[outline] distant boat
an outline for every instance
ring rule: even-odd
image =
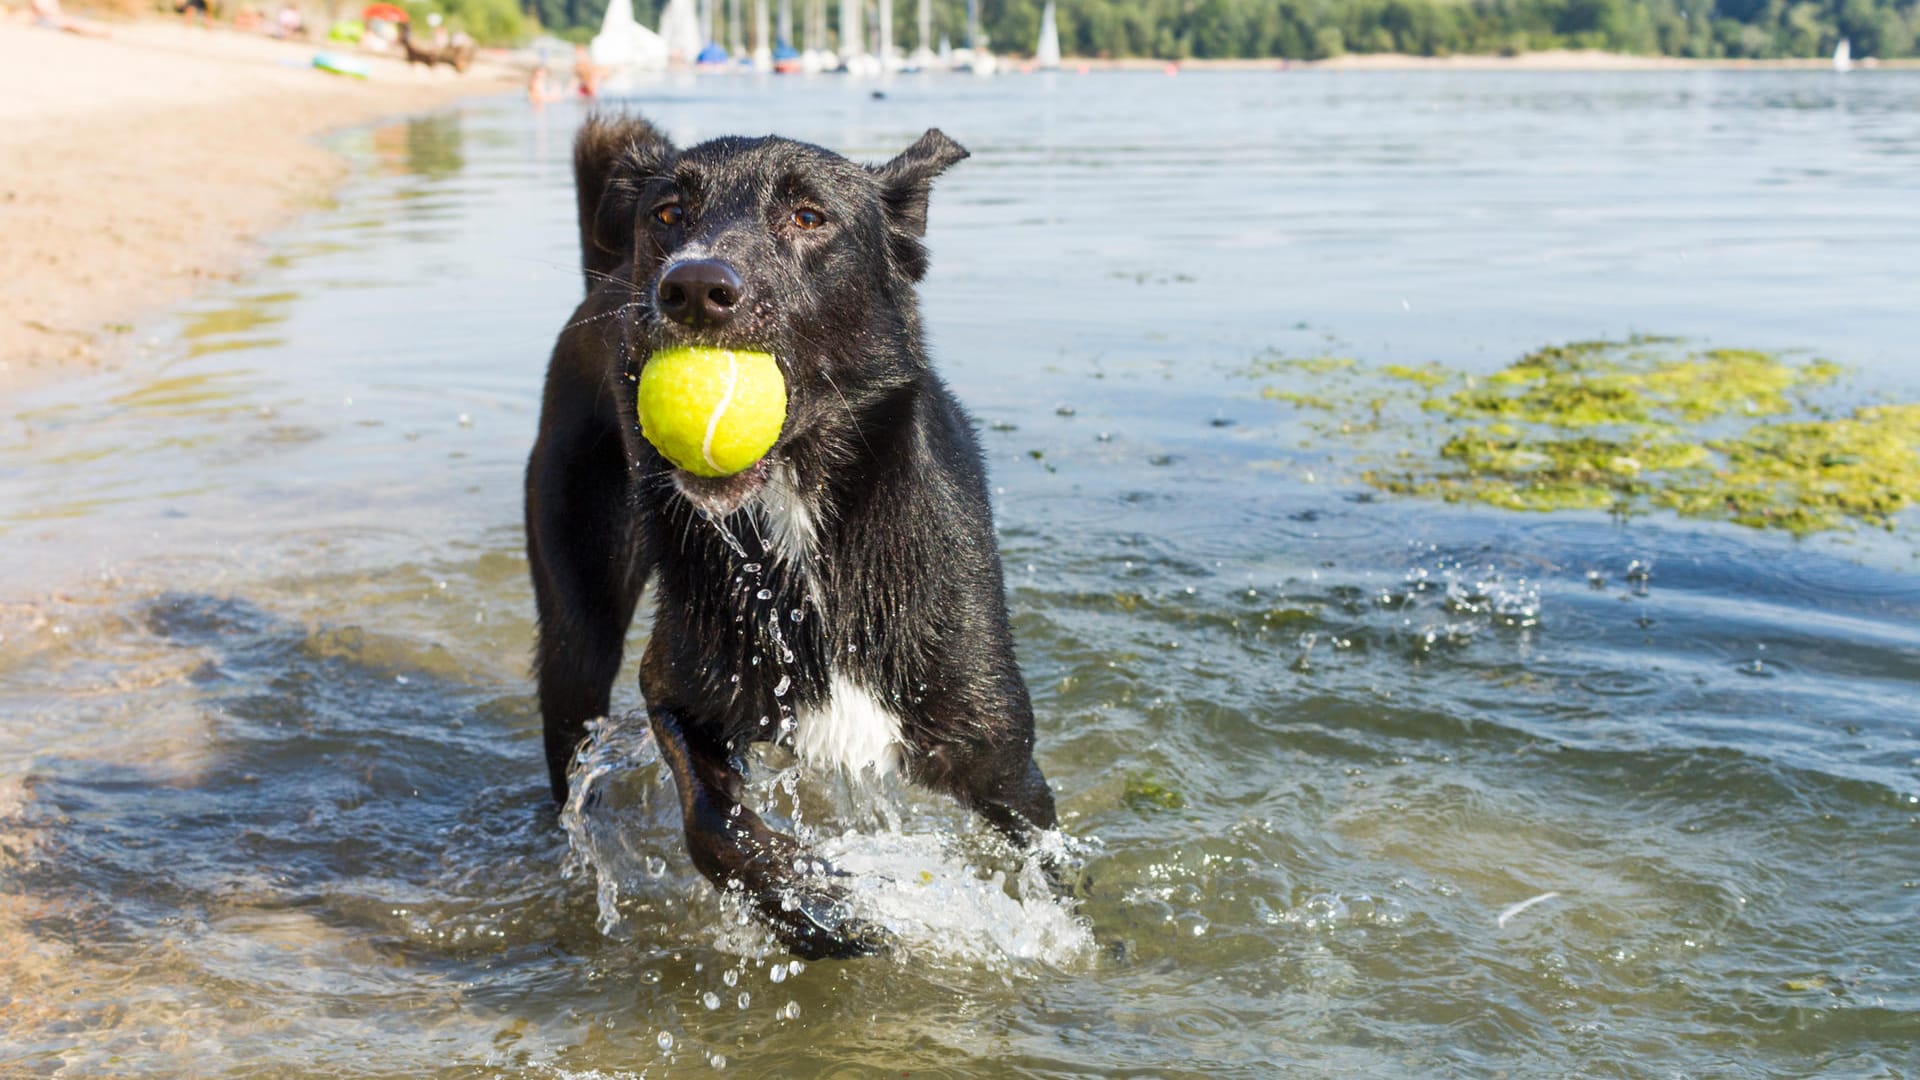
[[[916,48],[907,61],[908,68],[924,71],[932,68],[935,63],[935,55],[930,47],[931,29],[931,0],[918,0]]]
[[[591,58],[596,65],[616,70],[657,71],[665,68],[668,61],[668,47],[660,35],[638,23],[634,18],[631,0],[611,0],[604,17],[600,31],[591,41],[589,48]]]
[[[770,14],[766,0],[754,0],[754,46],[752,52],[752,66],[762,72],[772,70],[773,59]]]
[[[892,0],[878,0],[878,10],[876,22],[876,56],[880,63],[883,72],[897,71],[905,65],[898,55],[893,40],[893,17]]]
[[[968,70],[980,75],[991,75],[997,67],[996,59],[988,49],[985,36],[982,30],[979,8],[979,0],[967,0],[967,44],[964,49],[956,50],[953,57],[954,70]]]
[[[705,39],[700,27],[700,22],[693,0],[668,0],[660,21],[659,35],[665,43],[670,61],[678,64],[691,65],[696,62]]]
[[[1846,38],[1841,38],[1835,49],[1832,60],[1833,68],[1836,72],[1844,72],[1850,70],[1853,65],[1851,54],[1850,40]]]
[[[1056,0],[1047,0],[1043,11],[1040,35],[1035,54],[1036,65],[1043,70],[1056,70],[1060,67],[1061,59],[1056,14]]]

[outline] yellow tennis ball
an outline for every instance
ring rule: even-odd
[[[638,385],[638,413],[643,436],[669,461],[690,473],[706,477],[729,476],[749,468],[766,454],[780,435],[786,412],[786,386],[772,354],[701,347],[674,347],[654,353],[643,366]]]

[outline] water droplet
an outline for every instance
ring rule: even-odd
[[[775,686],[773,692],[776,698],[784,697],[790,688],[791,680],[790,676],[783,675]]]
[[[783,983],[786,979],[788,975],[788,969],[784,963],[777,963],[769,970],[769,977],[772,982],[776,984]]]
[[[670,1051],[674,1044],[674,1039],[671,1033],[666,1031],[661,1031],[658,1035],[656,1040],[657,1044],[662,1051]]]
[[[762,728],[768,726],[770,722],[770,717],[766,715],[762,715],[759,719],[759,724]]]
[[[722,976],[723,983],[728,987],[732,987],[737,985],[740,973],[739,968],[731,968],[724,972]]]
[[[760,563],[754,562],[743,565],[743,570],[747,573],[757,573],[761,571],[762,567]]]
[[[712,991],[707,991],[701,996],[702,1003],[706,1009],[710,1011],[715,1010],[719,1007],[721,1000],[718,994]]]
[[[749,1008],[751,1001],[751,996],[749,992],[743,991],[738,994],[737,1003],[738,1008],[742,1010]]]
[[[795,607],[790,613],[790,619],[795,623],[799,623],[803,621],[804,617],[804,613],[802,609]]]

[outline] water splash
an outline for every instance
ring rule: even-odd
[[[953,835],[888,832],[877,834],[844,834],[821,843],[820,850],[837,868],[853,878],[849,886],[854,914],[893,933],[903,955],[959,961],[972,965],[1004,967],[1025,961],[1064,966],[1086,960],[1093,952],[1090,926],[1073,911],[1071,904],[1056,895],[1037,859],[1023,859],[1012,869],[981,869],[969,864],[956,849]]]
[[[621,909],[623,897],[659,890],[680,835],[677,808],[670,792],[658,791],[671,781],[660,763],[651,728],[641,713],[588,721],[588,735],[569,770],[569,796],[560,816],[570,847],[561,869],[565,878],[592,873],[598,906],[598,928],[604,935],[624,940],[630,933]]]
[[[1082,844],[1052,833],[1025,858],[954,823],[959,811],[942,804],[942,812],[914,815],[899,804],[911,797],[900,787],[835,776],[829,782],[801,784],[802,771],[784,749],[758,744],[742,760],[747,769],[746,800],[773,826],[794,835],[843,875],[853,914],[892,933],[900,959],[936,958],[1003,969],[1034,962],[1063,966],[1088,958],[1093,948],[1092,934],[1069,900],[1057,896],[1040,864],[1043,857],[1063,866],[1077,860]],[[630,916],[649,899],[676,896],[711,898],[708,943],[724,952],[759,958],[778,951],[767,932],[752,918],[739,894],[713,891],[693,872],[685,857],[677,804],[644,714],[634,713],[593,721],[569,775],[570,792],[561,816],[569,840],[564,875],[590,874],[596,889],[599,930],[622,941],[634,934]]]

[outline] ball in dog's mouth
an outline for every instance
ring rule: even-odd
[[[730,476],[716,477],[703,477],[675,467],[671,474],[675,488],[703,515],[716,519],[725,518],[746,504],[764,484],[770,472],[769,459],[764,457],[748,468]]]

